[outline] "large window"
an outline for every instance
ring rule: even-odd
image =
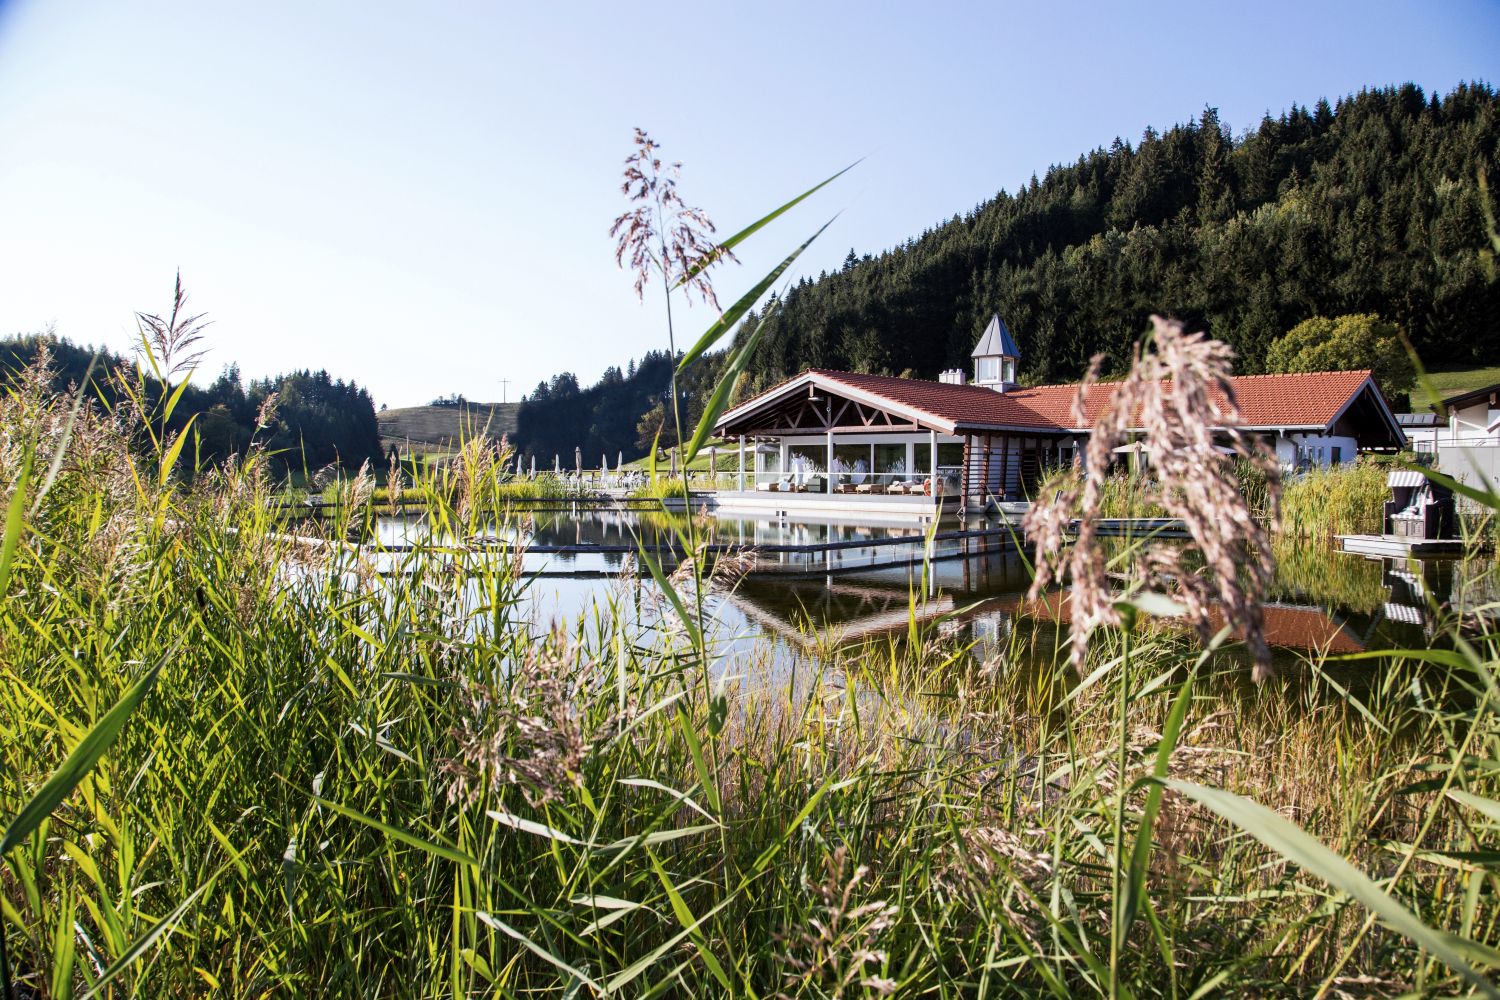
[[[906,444],[877,444],[873,446],[874,456],[874,470],[878,477],[879,482],[887,484],[891,482],[904,481],[907,477],[909,471],[906,466]]]
[[[937,447],[938,467],[962,467],[965,448],[962,443],[940,443]],[[913,455],[914,472],[920,476],[925,476],[933,470],[930,461],[931,450],[929,444],[914,444]]]
[[[788,470],[795,484],[820,492],[824,490],[826,480],[825,469],[827,458],[826,447],[821,445],[793,445],[788,448],[789,464]]]
[[[982,357],[977,360],[976,380],[980,382],[994,382],[1000,379],[1000,359],[995,357]]]
[[[834,445],[834,470],[837,474],[837,482],[841,485],[859,485],[865,483],[869,476],[871,457],[871,444],[853,444],[851,445]]]

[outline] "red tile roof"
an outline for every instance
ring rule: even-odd
[[[1098,383],[1090,389],[1084,405],[1085,425],[1077,425],[1072,411],[1079,388],[1078,384],[1020,387],[1001,393],[985,387],[814,368],[776,386],[727,412],[720,425],[766,401],[805,376],[880,398],[923,415],[926,421],[948,428],[1006,428],[1048,430],[1082,429],[1091,426],[1112,395],[1111,383]],[[1370,379],[1370,371],[1354,371],[1236,376],[1231,379],[1240,409],[1240,427],[1326,427]],[[1219,406],[1228,406],[1222,394],[1216,394]]]

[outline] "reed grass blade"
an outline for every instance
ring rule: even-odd
[[[27,839],[53,811],[84,779],[114,743],[132,714],[152,688],[170,656],[175,655],[175,649],[160,658],[132,685],[112,708],[92,726],[69,755],[11,821],[0,840],[0,856],[7,854]]]
[[[1305,871],[1352,897],[1399,933],[1426,949],[1486,997],[1500,998],[1500,991],[1465,956],[1444,931],[1429,927],[1344,858],[1277,813],[1247,798],[1185,780],[1166,778],[1161,783],[1213,811]]]

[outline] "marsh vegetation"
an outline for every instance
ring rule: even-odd
[[[1094,634],[1080,670],[1070,666],[1067,632],[1020,627],[982,647],[914,613],[905,632],[855,646],[815,643],[790,671],[767,669],[768,647],[719,648],[699,632],[698,598],[734,585],[735,569],[706,559],[637,569],[661,613],[642,619],[626,613],[628,581],[606,591],[593,612],[553,625],[526,614],[526,579],[513,553],[406,550],[382,573],[345,545],[358,503],[314,530],[275,513],[262,455],[181,477],[179,440],[153,440],[149,414],[80,408],[37,376],[0,402],[0,466],[12,500],[3,564],[0,808],[9,819],[3,901],[10,969],[18,988],[39,996],[310,995],[1206,995],[1225,990],[1305,996],[1484,989],[1497,942],[1493,840],[1500,748],[1492,619],[1435,608],[1437,648],[1401,649],[1363,661],[1370,677],[1356,695],[1315,656],[1259,686],[1228,634],[1207,645],[1141,600]],[[499,455],[476,447],[442,473],[406,487],[426,500],[431,523],[454,538],[490,529],[505,500]],[[80,754],[118,720],[94,767],[79,772]]]

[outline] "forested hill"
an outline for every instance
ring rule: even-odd
[[[333,377],[326,371],[296,371],[242,384],[239,368],[231,364],[213,382],[190,380],[175,406],[167,429],[179,432],[190,425],[196,438],[186,456],[210,463],[245,454],[253,439],[268,452],[273,468],[282,472],[316,471],[334,463],[353,470],[368,460],[378,468],[384,463],[373,400],[365,388]],[[84,381],[96,351],[47,334],[0,338],[0,388],[8,384],[45,349],[49,356],[53,388],[59,392],[71,392]],[[111,406],[119,404],[121,394],[115,371],[134,372],[133,363],[119,355],[100,350],[94,376],[86,385],[90,396]],[[154,378],[144,377],[144,391],[152,407],[163,399],[163,386]],[[256,428],[262,405],[273,394],[277,397],[265,427]]]
[[[1488,245],[1477,178],[1482,168],[1500,186],[1500,128],[1496,92],[1488,85],[1464,85],[1440,99],[1409,85],[1294,109],[1234,138],[1211,109],[1194,122],[1089,153],[1013,194],[1005,193],[879,256],[848,257],[842,270],[797,283],[774,309],[748,319],[739,337],[761,322],[767,327],[746,390],[759,389],[809,366],[932,377],[947,367],[969,367],[969,354],[989,314],[998,311],[1019,338],[1026,381],[1065,381],[1080,376],[1093,352],[1106,351],[1118,366],[1154,311],[1170,313],[1236,346],[1240,372],[1259,372],[1269,343],[1308,316],[1374,312],[1402,326],[1426,358],[1455,362],[1500,358],[1500,284]]]

